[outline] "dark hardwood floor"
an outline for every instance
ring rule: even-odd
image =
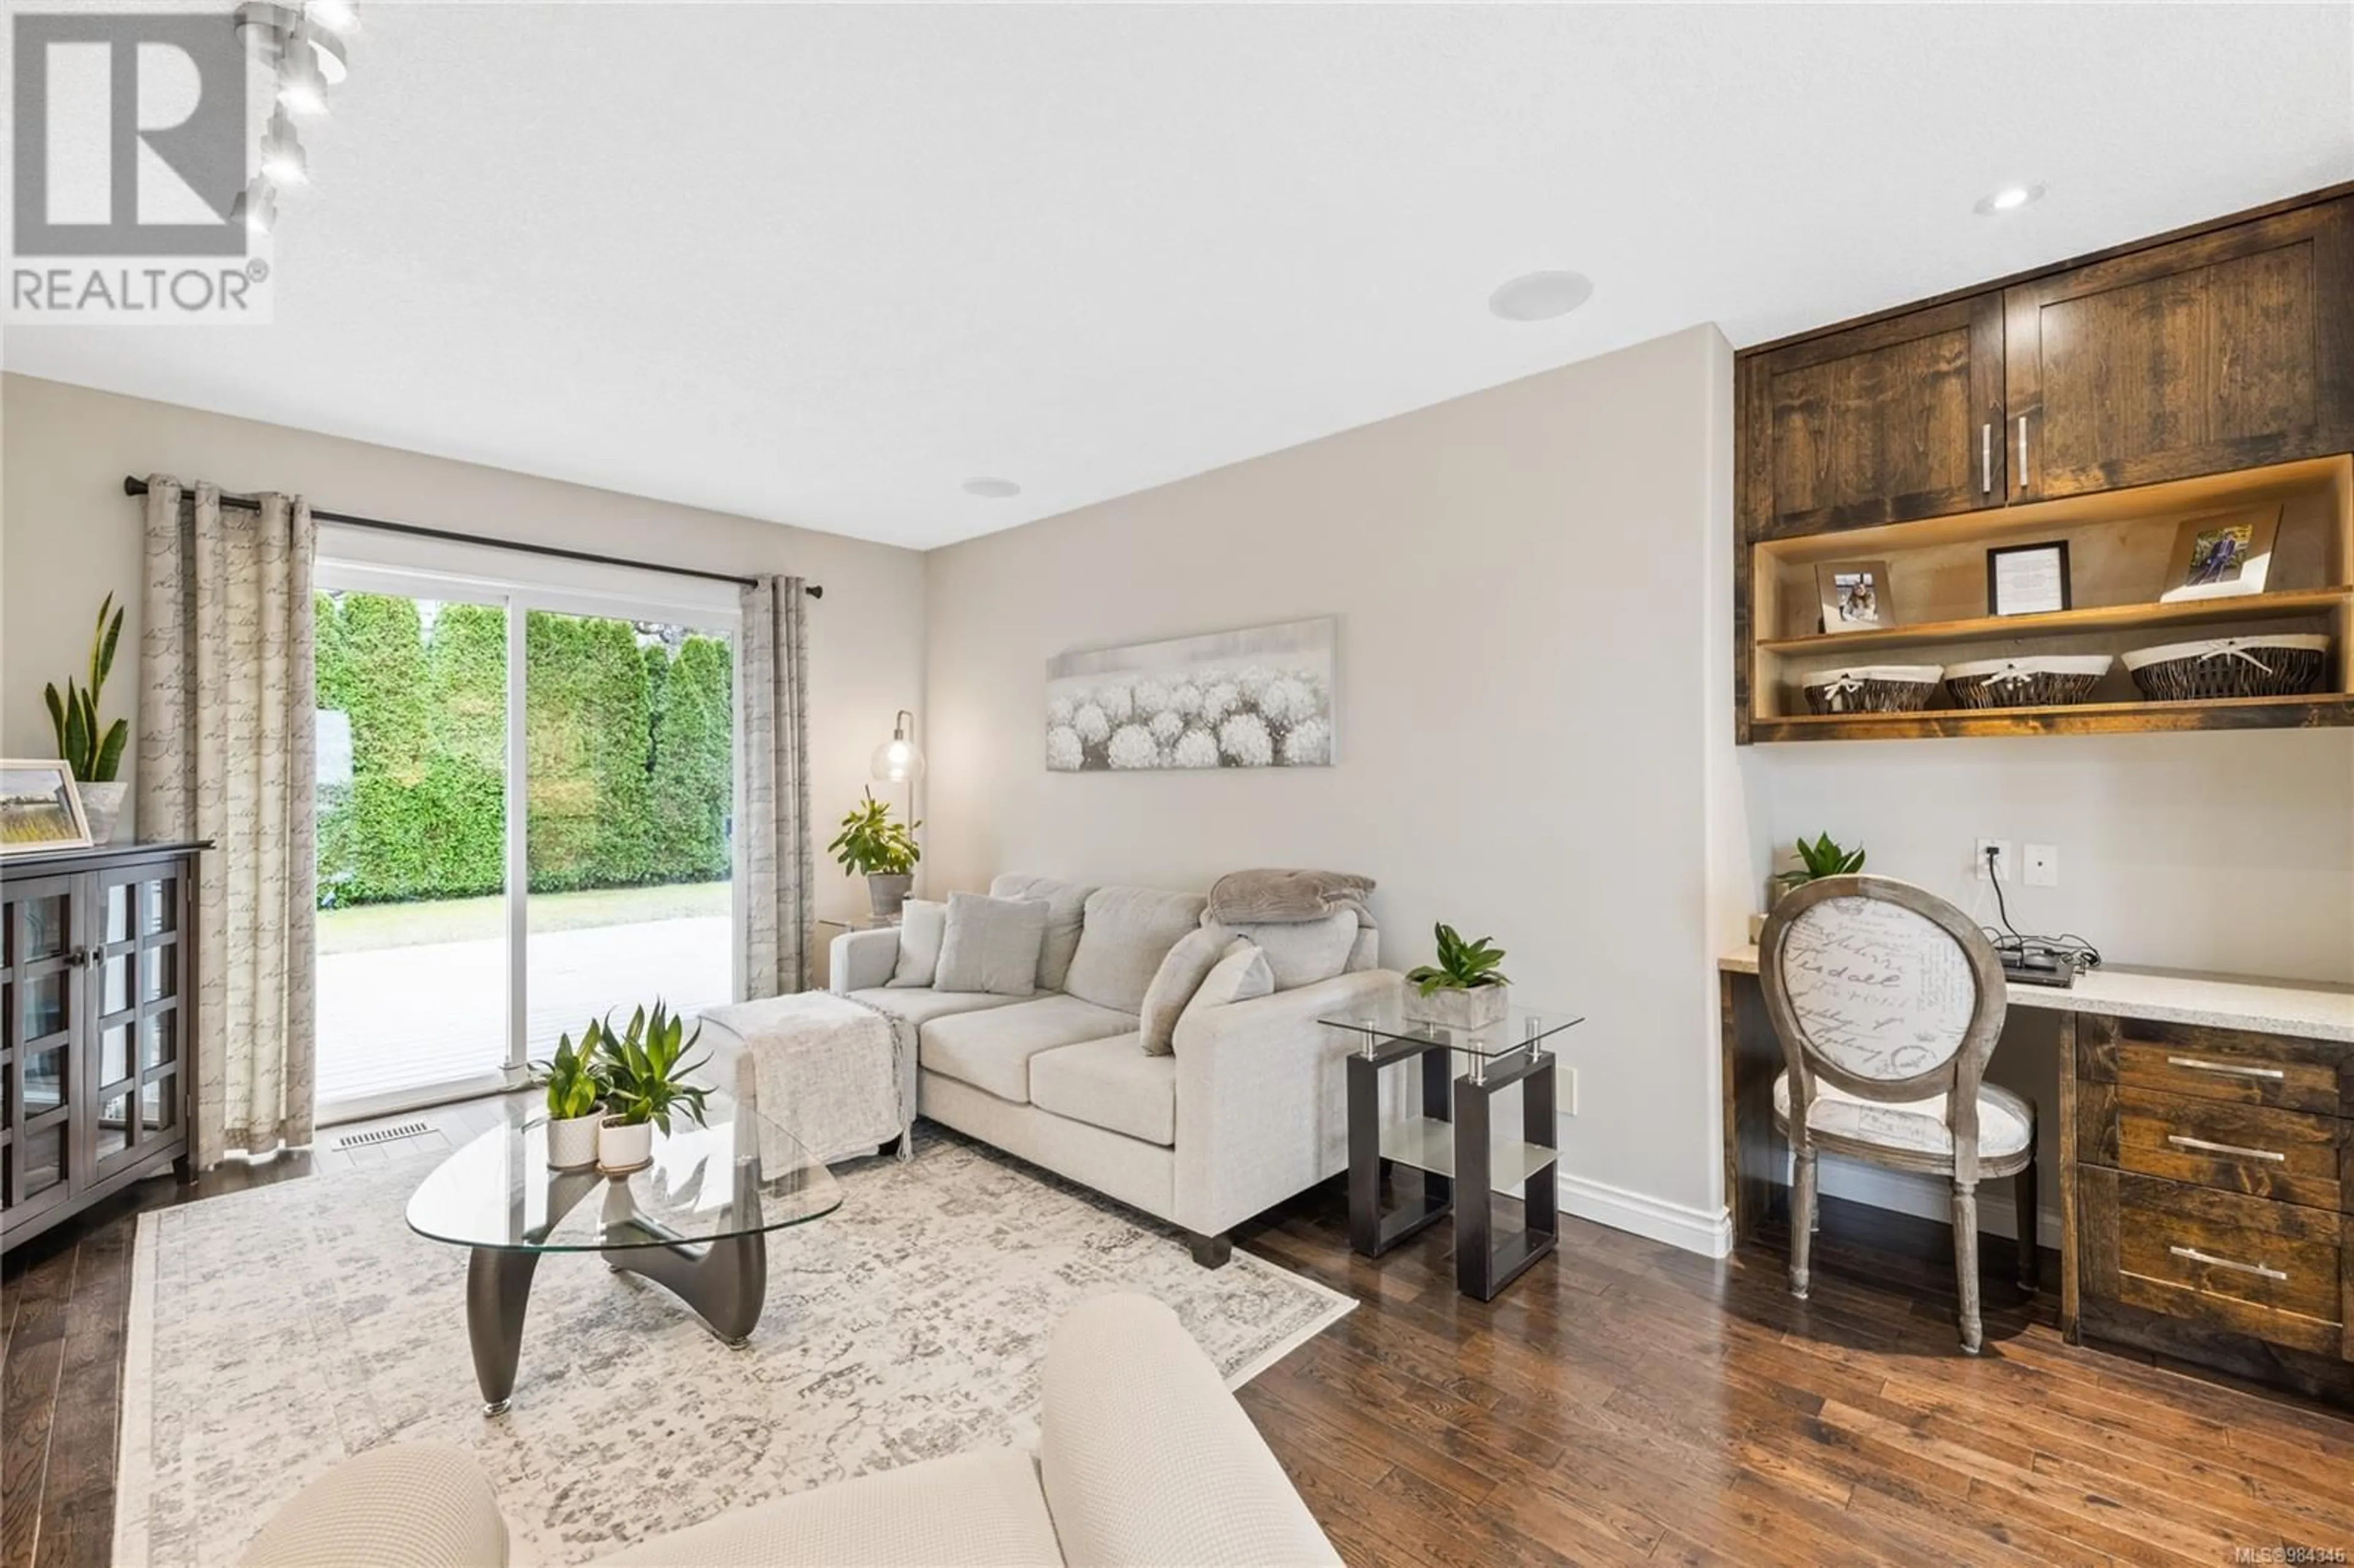
[[[1240,1246],[1353,1295],[1362,1307],[1242,1389],[1241,1400],[1349,1562],[1445,1568],[1572,1562],[2071,1563],[2284,1562],[2283,1546],[2354,1553],[2354,1420],[2137,1355],[2064,1346],[2052,1322],[2049,1297],[2030,1305],[1990,1277],[1985,1355],[1957,1354],[1942,1229],[1828,1201],[1812,1301],[1787,1296],[1780,1250],[1762,1246],[1721,1263],[1566,1218],[1561,1250],[1489,1305],[1457,1296],[1444,1225],[1375,1263],[1349,1252],[1343,1194],[1331,1183],[1237,1231]],[[380,1150],[334,1150],[330,1132],[319,1153],[216,1171],[189,1190],[161,1180],[7,1257],[0,1297],[5,1423],[0,1568],[101,1568],[111,1546],[116,1423],[133,1217],[140,1209],[382,1160]],[[433,1139],[460,1142],[498,1114],[490,1101],[423,1113]]]

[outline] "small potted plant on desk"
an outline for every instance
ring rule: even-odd
[[[606,1113],[598,1133],[598,1165],[609,1173],[619,1174],[640,1169],[651,1161],[652,1131],[671,1132],[673,1114],[684,1114],[699,1126],[705,1124],[706,1088],[684,1081],[703,1063],[681,1061],[701,1034],[685,1036],[683,1019],[669,1014],[659,999],[650,1017],[642,1006],[634,1013],[626,1033],[616,1033],[608,1022],[602,1031],[600,1059],[607,1083]]]
[[[839,834],[828,847],[848,874],[865,874],[873,913],[878,920],[898,916],[912,886],[912,873],[921,855],[912,832],[923,823],[900,824],[890,820],[891,807],[875,799],[870,789],[865,791],[864,802],[843,817]]]
[[[1488,937],[1467,943],[1453,927],[1442,922],[1435,927],[1438,962],[1409,971],[1404,1013],[1406,1021],[1469,1032],[1502,1022],[1509,1009],[1509,979],[1499,969],[1504,954]]]
[[[562,1034],[552,1058],[532,1064],[534,1081],[545,1090],[547,1115],[546,1160],[550,1168],[566,1171],[585,1169],[599,1162],[599,1128],[605,1118],[606,1076],[599,1055],[603,1035],[600,1023],[593,1019],[587,1026],[577,1049],[568,1033]]]
[[[1866,852],[1861,845],[1850,852],[1830,840],[1826,832],[1811,843],[1802,837],[1796,842],[1795,850],[1801,865],[1775,874],[1768,880],[1766,891],[1767,913],[1787,892],[1815,880],[1860,872],[1865,863]],[[1750,938],[1753,943],[1760,938],[1766,916],[1757,914],[1750,918]]]

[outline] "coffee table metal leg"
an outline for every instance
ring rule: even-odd
[[[476,1248],[471,1252],[467,1287],[467,1316],[470,1342],[485,1415],[498,1415],[507,1411],[518,1368],[521,1335],[532,1281],[539,1256],[537,1252]]]
[[[603,1255],[610,1266],[642,1276],[663,1287],[692,1308],[716,1337],[732,1348],[742,1348],[760,1318],[765,1299],[766,1257],[764,1233],[755,1232],[699,1245],[680,1243],[608,1249]]]

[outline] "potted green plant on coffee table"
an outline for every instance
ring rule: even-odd
[[[912,832],[923,823],[903,824],[891,821],[891,807],[875,799],[870,789],[865,791],[864,801],[843,818],[840,832],[828,847],[847,874],[866,875],[873,912],[878,920],[898,916],[912,885],[912,872],[921,854]]]
[[[128,721],[121,718],[101,729],[100,708],[103,687],[111,669],[122,626],[123,611],[114,608],[109,593],[98,614],[90,657],[88,687],[81,686],[69,677],[62,694],[54,683],[45,685],[45,703],[51,720],[58,755],[74,776],[94,843],[107,844],[115,830],[128,788],[117,777],[129,736]]]
[[[545,1091],[547,1119],[546,1159],[549,1167],[560,1170],[581,1170],[599,1163],[599,1128],[605,1118],[608,1085],[599,1054],[604,1035],[601,1022],[590,1020],[577,1048],[568,1033],[560,1033],[557,1049],[550,1059],[532,1063],[533,1081]]]
[[[609,1019],[602,1029],[599,1060],[606,1081],[606,1110],[598,1135],[598,1164],[613,1174],[636,1170],[650,1162],[653,1130],[671,1131],[673,1115],[684,1115],[699,1125],[705,1124],[707,1089],[686,1080],[706,1059],[683,1060],[701,1035],[699,1024],[693,1035],[685,1035],[684,1019],[670,1014],[658,998],[651,1015],[640,1006],[625,1032],[615,1032]]]
[[[1409,970],[1403,1013],[1407,1021],[1458,1030],[1474,1030],[1502,1022],[1509,1009],[1509,978],[1499,969],[1505,953],[1487,937],[1467,943],[1452,927],[1441,921],[1435,927],[1437,962]]]

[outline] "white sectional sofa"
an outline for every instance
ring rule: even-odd
[[[1377,967],[1377,933],[1366,927],[1345,938],[1340,973],[1299,983],[1317,969],[1283,961],[1291,932],[1236,926],[1277,955],[1275,993],[1223,1006],[1190,1008],[1178,1022],[1172,1055],[1146,1054],[1138,1033],[1143,995],[1172,945],[1201,925],[1207,900],[1199,895],[1136,887],[1096,887],[1010,874],[991,883],[992,896],[1044,900],[1050,908],[1036,994],[1029,998],[890,986],[899,950],[896,930],[852,931],[832,944],[832,989],[889,1013],[918,1062],[918,1113],[1185,1229],[1197,1261],[1216,1267],[1229,1257],[1228,1227],[1346,1168],[1344,1036],[1317,1020],[1364,1012],[1400,980]]]

